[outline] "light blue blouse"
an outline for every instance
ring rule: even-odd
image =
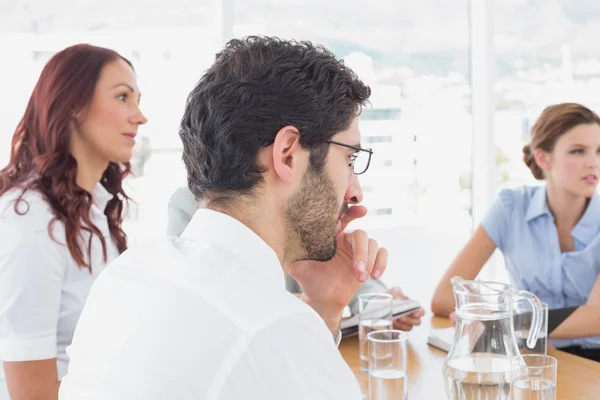
[[[482,226],[503,254],[509,274],[514,285],[521,289],[530,291],[539,297],[542,302],[548,303],[550,309],[582,305],[586,303],[600,270],[600,198],[598,194],[593,196],[583,216],[572,231],[575,247],[574,251],[561,253],[557,230],[547,204],[545,187],[533,187],[525,186],[514,190],[506,189],[502,191],[482,222]],[[600,348],[600,336],[591,338],[568,340],[551,340],[555,347],[578,346],[585,348]]]

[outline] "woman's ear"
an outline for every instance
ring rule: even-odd
[[[548,153],[538,148],[539,149],[535,149],[533,155],[537,165],[546,173],[550,170],[551,166],[551,154]]]

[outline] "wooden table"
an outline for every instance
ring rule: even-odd
[[[427,344],[427,336],[430,328],[444,328],[452,325],[447,318],[431,317],[425,317],[421,326],[417,327],[409,333],[408,356],[408,365],[409,399],[414,400],[442,400],[446,398],[442,369],[447,353]],[[600,399],[600,363],[595,362],[554,349],[549,349],[548,354],[558,359],[557,400],[589,400]],[[360,372],[358,337],[353,337],[343,339],[339,347],[341,353],[345,360],[354,372],[361,386],[363,393],[367,393],[367,374]]]

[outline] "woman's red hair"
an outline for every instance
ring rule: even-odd
[[[48,227],[49,235],[56,241],[52,234],[52,226],[57,220],[65,225],[66,244],[78,267],[91,269],[91,244],[94,234],[102,243],[104,262],[107,258],[106,242],[101,232],[90,220],[91,194],[77,185],[76,180],[78,166],[69,149],[69,141],[75,116],[91,102],[102,68],[111,61],[122,59],[131,66],[130,62],[112,50],[85,44],[79,44],[67,48],[55,54],[44,67],[31,95],[24,114],[13,135],[9,163],[0,172],[0,196],[15,188],[23,190],[14,205],[15,213],[25,214],[17,209],[24,193],[28,190],[39,191],[50,206],[54,216]],[[107,217],[111,236],[121,253],[126,250],[126,235],[122,229],[123,202],[128,200],[122,186],[123,179],[130,171],[129,163],[118,164],[111,162],[101,178],[101,183],[114,197],[109,202],[104,212]],[[90,233],[86,249],[82,248],[80,238],[82,232]],[[83,253],[87,250],[87,260]]]

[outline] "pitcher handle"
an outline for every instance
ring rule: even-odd
[[[540,330],[543,321],[543,307],[541,302],[538,297],[530,292],[523,290],[519,290],[514,292],[514,302],[522,300],[529,302],[533,309],[532,324],[528,335],[527,342],[527,346],[530,348],[534,348],[537,341]]]

